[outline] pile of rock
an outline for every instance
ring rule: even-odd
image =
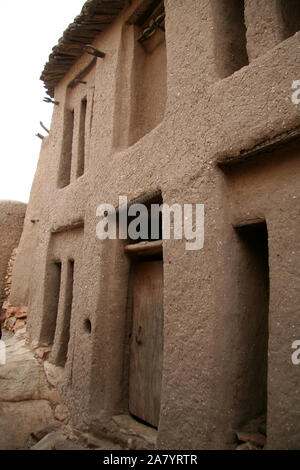
[[[62,401],[58,388],[63,370],[56,366],[35,356],[33,352],[23,339],[4,330],[3,338],[6,346],[6,364],[0,367],[0,450],[20,450],[24,449],[45,450],[76,450],[99,449],[122,449],[119,445],[105,439],[99,439],[89,434],[85,434],[70,425],[70,416],[68,408]]]
[[[28,308],[26,306],[18,308],[11,305],[9,300],[11,288],[12,278],[12,272],[17,253],[17,249],[14,249],[12,253],[11,257],[8,263],[7,272],[5,278],[4,297],[4,301],[2,307],[2,311],[0,315],[3,325],[3,327],[9,331],[12,331],[15,335],[18,331],[20,333],[25,332],[27,321]]]
[[[265,445],[266,441],[266,437],[262,434],[258,433],[237,432],[237,436],[239,443],[239,444],[236,450],[262,450]]]
[[[38,428],[31,432],[31,435],[27,442],[27,448],[34,450],[115,450],[122,450],[123,448],[119,445],[112,442],[106,439],[100,439],[90,434],[81,432],[70,425],[55,421],[49,423]]]
[[[9,302],[5,302],[2,307],[3,315],[4,320],[3,327],[9,331],[11,331],[15,334],[18,332],[22,333],[23,331],[25,332],[27,321],[27,314],[28,310],[27,307],[23,307],[19,308],[11,306]]]
[[[262,450],[266,443],[266,415],[264,414],[257,418],[252,420],[241,428],[240,430],[236,431],[236,436],[238,441],[238,445],[236,450]]]
[[[6,299],[8,299],[10,294],[12,278],[12,272],[14,264],[17,254],[17,249],[15,248],[12,252],[12,253],[7,266],[7,272],[5,278],[4,295]]]
[[[56,409],[61,403],[60,395],[57,389],[52,386],[48,381],[44,371],[43,364],[36,358],[25,343],[25,340],[4,330],[2,339],[4,340],[6,348],[6,365],[1,365],[0,372],[0,446],[0,450],[21,449],[25,448],[25,442],[32,429],[42,425],[54,419],[56,413]]]

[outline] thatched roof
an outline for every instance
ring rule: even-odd
[[[58,43],[53,49],[48,61],[45,66],[40,79],[44,82],[48,94],[54,98],[54,90],[56,86],[75,62],[84,52],[85,46],[92,43],[97,36],[109,25],[110,25],[123,9],[129,0],[87,0],[81,12],[69,26],[65,31]]]

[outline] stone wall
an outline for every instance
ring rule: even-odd
[[[27,206],[25,203],[12,201],[0,201],[0,305],[1,307],[5,299],[5,291],[4,293],[5,285],[5,277],[7,274],[7,268],[13,249],[17,247],[22,233],[25,215]]]
[[[19,308],[14,306],[10,304],[10,296],[12,280],[12,274],[13,268],[17,253],[17,249],[14,249],[12,253],[11,257],[8,263],[7,272],[5,277],[4,288],[4,300],[2,306],[2,311],[0,311],[0,317],[2,320],[4,328],[15,333],[26,328],[28,307],[24,306]]]

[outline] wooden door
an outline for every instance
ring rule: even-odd
[[[163,345],[163,262],[160,261],[139,262],[135,267],[133,283],[133,319],[131,343],[129,389],[129,410],[135,416],[155,427],[158,427],[159,418],[162,375]]]

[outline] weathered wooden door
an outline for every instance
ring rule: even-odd
[[[137,417],[153,426],[158,427],[160,408],[161,387],[162,377],[163,343],[163,262],[160,261],[139,262],[135,267],[133,283],[133,325],[132,329],[130,363],[129,392],[129,409],[132,414]]]

